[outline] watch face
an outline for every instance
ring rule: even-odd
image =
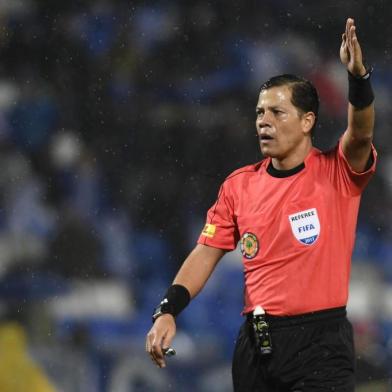
[[[157,317],[156,316],[161,314],[162,313],[161,309],[161,305],[158,305],[155,309],[153,313],[153,317]]]
[[[159,316],[163,314],[160,310],[156,311],[155,311],[152,317],[154,318],[152,319],[155,319],[159,317]]]
[[[170,308],[169,305],[167,298],[164,298],[155,310],[152,317],[154,321],[159,317],[164,314],[168,313],[171,314]]]
[[[164,298],[161,302],[157,309],[158,310],[163,314],[164,313],[168,313],[170,312],[169,308],[169,304],[167,298]]]

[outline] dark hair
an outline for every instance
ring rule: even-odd
[[[318,92],[311,82],[303,78],[290,74],[282,74],[271,78],[262,84],[260,91],[267,90],[273,87],[285,86],[286,85],[291,88],[292,93],[291,102],[293,105],[303,113],[312,112],[315,114],[315,122],[311,131],[312,135],[315,128],[318,116],[319,104]]]

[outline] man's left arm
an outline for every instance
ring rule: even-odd
[[[349,94],[348,117],[348,126],[341,140],[343,152],[348,162],[353,170],[358,173],[364,172],[367,168],[371,152],[372,146],[374,123],[375,114],[374,111],[374,97],[370,82],[370,75],[363,64],[361,47],[360,47],[356,33],[356,28],[353,19],[348,18],[346,22],[346,29],[342,36],[342,43],[340,49],[340,57],[343,64],[345,64],[349,73]]]

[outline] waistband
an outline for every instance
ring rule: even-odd
[[[337,321],[346,317],[346,307],[339,307],[337,308],[333,308],[307,313],[291,316],[277,316],[265,314],[265,319],[271,329],[281,328],[293,326],[301,325],[309,323],[314,323],[330,321]],[[253,313],[246,313],[247,321],[252,322],[253,317]]]

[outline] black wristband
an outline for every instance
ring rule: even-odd
[[[181,285],[175,284],[168,288],[164,298],[155,310],[153,316],[153,321],[163,314],[168,313],[175,317],[189,304],[191,297],[189,292],[187,288]]]
[[[362,109],[370,105],[374,100],[374,95],[370,81],[372,69],[370,69],[364,76],[360,77],[356,77],[349,72],[348,73],[349,90],[348,95],[348,100],[355,108]]]

